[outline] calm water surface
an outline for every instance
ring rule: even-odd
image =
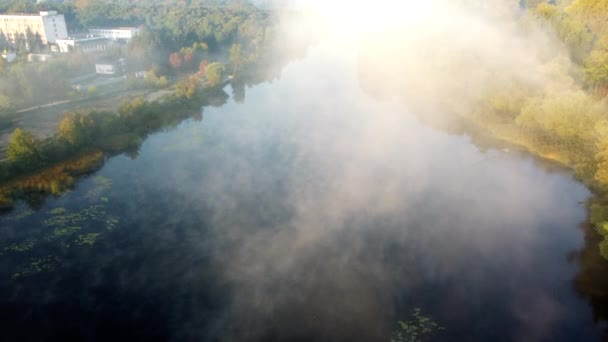
[[[109,159],[102,170],[78,183],[73,191],[59,198],[48,199],[38,210],[23,207],[0,219],[0,297],[3,340],[100,339],[247,341],[387,341],[398,320],[407,319],[417,307],[445,327],[438,340],[564,341],[600,339],[589,306],[572,287],[579,268],[570,256],[583,246],[584,202],[591,194],[567,172],[546,167],[527,155],[499,148],[480,151],[467,136],[450,135],[424,126],[397,101],[375,99],[360,89],[356,57],[320,45],[305,58],[289,65],[278,80],[249,88],[243,103],[230,102],[219,108],[205,108],[203,121],[190,120],[147,138],[136,157],[119,156]]]

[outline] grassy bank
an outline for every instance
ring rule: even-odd
[[[220,87],[202,87],[195,85],[187,95],[171,94],[157,101],[148,102],[140,97],[122,103],[116,112],[82,111],[68,112],[58,124],[57,131],[51,138],[41,141],[21,130],[16,130],[12,137],[8,149],[10,159],[0,164],[0,209],[7,210],[11,209],[17,199],[23,199],[34,205],[44,197],[50,195],[59,195],[73,186],[78,176],[90,173],[101,167],[106,156],[124,153],[135,156],[141,144],[148,135],[168,127],[173,127],[183,120],[189,118],[200,119],[201,106],[226,103],[228,96]]]
[[[53,165],[31,174],[19,177],[0,185],[0,210],[8,210],[12,208],[17,198],[21,198],[32,203],[37,201],[38,198],[50,195],[61,195],[75,183],[75,177],[91,173],[99,169],[103,164],[106,154],[99,150],[92,150],[70,159]]]

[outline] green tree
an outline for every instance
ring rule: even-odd
[[[209,64],[206,70],[207,79],[209,83],[209,85],[213,86],[217,86],[218,85],[222,82],[223,78],[224,70],[224,66],[221,64],[216,62],[214,63]]]
[[[7,150],[8,159],[22,167],[29,168],[35,167],[39,165],[41,161],[39,147],[40,143],[32,134],[20,128],[16,128],[13,132],[10,139]]]
[[[89,97],[93,97],[97,96],[98,92],[96,87],[93,85],[89,85],[87,88],[87,96]]]
[[[88,144],[94,136],[94,130],[95,124],[91,117],[79,112],[67,112],[59,123],[58,134],[61,139],[73,146],[83,146]]]
[[[176,95],[179,97],[186,98],[190,99],[194,97],[198,91],[199,87],[199,81],[198,77],[194,76],[190,76],[181,79],[176,85]]]
[[[241,45],[239,44],[233,44],[230,50],[230,59],[233,64],[234,68],[232,76],[234,77],[235,76],[238,69],[242,65],[243,61],[243,56],[241,50]]]
[[[591,53],[585,62],[584,68],[586,80],[593,86],[600,85],[608,85],[608,50],[596,51],[591,51]]]
[[[0,117],[6,117],[14,113],[14,107],[12,102],[10,98],[4,94],[0,94]]]

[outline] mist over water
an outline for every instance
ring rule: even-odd
[[[476,146],[470,136],[449,134],[420,123],[416,107],[389,91],[398,78],[377,77],[389,87],[369,92],[361,67],[374,52],[364,52],[357,37],[346,35],[344,28],[330,30],[304,57],[287,65],[279,79],[246,89],[245,102],[204,109],[202,121],[191,120],[147,138],[135,159],[124,156],[112,157],[96,175],[113,180],[105,195],[107,214],[120,218],[120,223],[88,250],[61,254],[62,265],[51,272],[11,282],[2,280],[5,331],[8,337],[109,339],[118,336],[139,339],[233,341],[388,341],[399,320],[406,320],[417,307],[445,328],[437,340],[484,340],[553,341],[596,340],[600,337],[589,308],[572,287],[578,266],[569,257],[583,245],[584,201],[591,195],[570,173],[502,145]],[[73,211],[85,208],[95,178],[88,178],[65,196],[47,200],[41,208],[18,224],[0,217],[4,238],[26,237],[49,228],[42,226],[52,208],[64,207]],[[11,266],[0,260],[4,280],[10,278]],[[510,61],[498,60],[496,65],[509,65]],[[419,85],[416,73],[410,86]]]
[[[64,255],[64,265],[34,282],[22,279],[20,287],[3,284],[4,291],[10,288],[6,321],[14,322],[8,336],[52,337],[65,336],[124,336],[181,340],[314,340],[319,341],[388,340],[397,323],[418,308],[446,328],[438,340],[553,340],[593,339],[598,337],[589,309],[571,287],[577,268],[567,257],[583,244],[584,201],[590,194],[565,171],[550,167],[516,151],[504,152],[500,146],[482,151],[467,136],[451,135],[420,124],[408,107],[393,99],[378,99],[361,90],[358,56],[329,38],[311,49],[307,57],[291,63],[278,80],[246,89],[245,103],[205,109],[202,121],[186,121],[176,128],[151,136],[143,145],[136,160],[123,156],[110,159],[97,175],[113,179],[106,211],[121,218],[120,224],[84,255]],[[88,179],[67,196],[47,201],[37,213],[26,219],[32,229],[6,228],[15,235],[35,230],[49,210],[61,205],[73,211],[86,205],[82,200],[92,184]],[[21,311],[25,302],[33,310],[27,313]]]

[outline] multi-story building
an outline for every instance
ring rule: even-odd
[[[10,41],[14,42],[20,38],[28,38],[27,35],[38,35],[43,44],[55,43],[57,39],[66,38],[68,35],[64,16],[54,11],[46,11],[38,13],[40,15],[30,14],[6,14],[0,15],[0,30],[6,37]]]
[[[139,28],[131,27],[118,27],[116,28],[93,28],[89,29],[89,33],[95,36],[103,37],[114,40],[120,40],[129,41],[139,34],[140,32]]]

